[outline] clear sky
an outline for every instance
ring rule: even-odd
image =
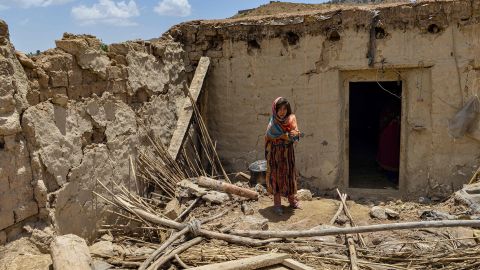
[[[217,19],[231,17],[239,10],[257,7],[270,1],[268,0],[0,0],[0,18],[6,21],[9,26],[11,39],[16,49],[28,53],[55,47],[54,40],[61,38],[64,32],[80,34],[93,34],[106,43],[118,42],[135,39],[147,39],[158,37],[174,24],[195,19]],[[318,3],[326,2],[325,0],[291,0],[287,2]]]

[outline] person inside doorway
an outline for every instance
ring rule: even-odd
[[[267,161],[266,183],[268,192],[274,196],[274,211],[279,215],[283,214],[281,203],[281,196],[287,197],[292,208],[300,208],[299,203],[295,196],[297,189],[297,173],[295,165],[294,143],[298,142],[300,137],[300,133],[298,129],[296,117],[292,114],[291,107],[287,99],[279,97],[273,102],[272,109],[272,116],[270,117],[265,136],[265,157]]]
[[[379,133],[378,145],[377,160],[378,164],[384,172],[387,178],[393,183],[398,184],[399,168],[400,146],[400,109],[398,104],[394,103],[389,103],[385,105],[380,114]]]

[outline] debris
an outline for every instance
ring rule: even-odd
[[[391,209],[378,206],[375,206],[371,208],[370,212],[370,216],[373,218],[382,219],[384,220],[390,218],[395,219],[399,218],[399,213]]]
[[[97,259],[93,259],[92,268],[92,270],[105,270],[112,269],[114,266],[102,260]]]
[[[447,213],[437,210],[423,210],[418,212],[421,219],[426,220],[452,220],[456,219],[456,217]]]
[[[353,239],[351,235],[346,235],[348,248],[350,257],[351,269],[352,270],[356,270],[360,269],[358,267],[356,251]],[[346,227],[349,228],[350,226],[348,223]]]
[[[246,203],[242,203],[241,208],[242,212],[246,215],[253,215],[254,213],[254,209]]]
[[[280,264],[289,257],[287,254],[277,253],[271,253],[269,254],[261,255],[253,257],[221,263],[193,268],[190,269],[201,270],[242,270],[259,269]]]
[[[441,221],[427,221],[413,222],[395,223],[360,226],[349,228],[337,228],[317,230],[291,231],[265,231],[255,230],[248,231],[236,230],[232,230],[231,234],[240,236],[256,238],[256,239],[281,238],[287,238],[308,237],[330,235],[346,234],[370,232],[384,231],[409,229],[428,228],[457,227],[480,227],[480,220],[445,220]]]
[[[480,183],[473,183],[475,184],[466,185],[460,190],[454,193],[454,196],[455,200],[468,206],[472,209],[474,213],[480,213]]]
[[[92,263],[92,259],[90,255],[88,247],[84,239],[72,234],[67,234],[69,235],[57,236],[54,240],[51,245],[51,255],[53,263],[53,268],[56,270],[62,270],[66,269],[73,270],[80,270],[91,269]]]
[[[418,202],[422,204],[430,204],[431,202],[431,200],[429,198],[425,197],[419,197]]]
[[[178,186],[183,188],[187,190],[189,194],[196,197],[200,197],[206,194],[207,194],[207,190],[204,188],[198,186],[198,185],[187,179],[185,179],[183,180],[177,184]]]
[[[207,177],[203,176],[199,176],[197,180],[198,185],[202,186],[203,187],[211,188],[216,190],[225,192],[230,194],[234,194],[243,197],[251,199],[258,199],[258,193],[249,189],[239,187],[235,185],[227,183]]]
[[[203,195],[202,198],[204,200],[208,202],[218,204],[222,204],[230,199],[229,195],[225,193],[217,191],[211,190],[213,191],[208,191],[207,194]]]
[[[398,219],[400,215],[399,214],[399,213],[391,209],[387,208],[385,208],[385,212],[390,219]]]
[[[255,191],[259,193],[260,195],[264,195],[267,194],[267,190],[264,186],[260,184],[256,184],[255,187]]]
[[[90,253],[92,256],[108,258],[118,255],[115,251],[114,249],[114,245],[112,242],[108,241],[100,241],[95,243],[89,247]]]
[[[312,199],[312,193],[307,189],[301,189],[297,191],[296,198],[300,201],[311,201]]]
[[[242,230],[261,230],[263,231],[268,230],[269,226],[268,225],[269,220],[267,219],[250,215],[248,216],[244,216],[240,222],[239,221],[235,228]]]
[[[180,215],[181,211],[181,206],[179,202],[176,198],[174,198],[165,206],[165,210],[164,215],[169,218],[171,219],[175,219]]]
[[[251,178],[251,176],[243,172],[240,172],[235,175],[235,180],[245,182],[249,182]]]

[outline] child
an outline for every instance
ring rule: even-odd
[[[282,215],[281,196],[287,197],[292,208],[301,208],[295,196],[297,189],[297,174],[295,166],[295,157],[293,144],[299,140],[300,134],[298,129],[295,115],[292,114],[289,102],[284,97],[279,97],[273,102],[272,109],[272,115],[270,118],[265,137],[265,155],[267,162],[266,184],[268,192],[274,195],[274,210],[277,214]]]

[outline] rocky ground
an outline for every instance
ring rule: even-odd
[[[207,218],[227,210],[227,214],[206,224],[204,228],[216,231],[227,232],[233,229],[254,230],[308,230],[314,228],[327,228],[331,226],[344,227],[349,220],[342,212],[333,225],[329,223],[342,202],[333,198],[312,197],[308,190],[300,190],[298,196],[301,200],[301,209],[292,209],[287,207],[288,203],[283,200],[284,214],[280,216],[273,212],[271,195],[262,193],[262,189],[257,187],[261,194],[258,200],[249,200],[236,196],[227,196],[223,193],[217,193],[216,196],[202,199],[190,213],[186,220]],[[280,243],[271,243],[263,247],[250,247],[234,245],[218,240],[206,240],[181,254],[180,258],[188,265],[201,265],[247,257],[270,252],[288,252],[294,258],[317,269],[341,269],[348,264],[348,255],[343,235],[299,239]],[[416,250],[429,251],[438,249],[438,252],[452,248],[477,248],[478,232],[471,228],[460,228],[421,229],[368,233],[362,234],[367,246],[358,248],[359,257],[365,259],[379,252],[387,254],[392,253],[412,252]],[[468,207],[457,202],[452,198],[441,201],[432,201],[427,198],[420,198],[418,202],[404,202],[400,200],[374,201],[365,200],[359,201],[347,200],[347,205],[357,225],[381,224],[398,222],[462,218],[472,211]],[[146,234],[140,237],[132,227],[127,230],[120,224],[111,223],[104,226],[100,237],[90,243],[89,250],[93,260],[94,269],[113,269],[136,268],[160,245],[145,238]],[[36,230],[0,248],[0,269],[52,269],[49,245],[54,235],[47,230]],[[167,214],[174,218],[194,201],[186,191],[188,197],[179,197],[179,203],[172,207]],[[160,238],[166,239],[169,231],[159,232]],[[172,264],[170,269],[177,269],[178,265]],[[239,182],[239,186],[248,186]],[[361,253],[368,248],[368,253]]]

